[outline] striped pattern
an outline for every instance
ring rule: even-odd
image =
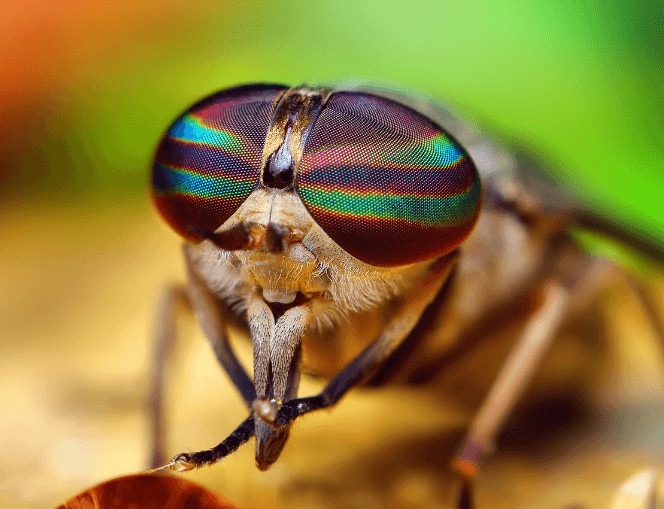
[[[479,212],[481,188],[476,169],[464,150],[450,137],[430,121],[417,113],[390,100],[363,93],[340,92],[333,94],[317,121],[307,142],[297,178],[297,190],[310,213],[327,234],[344,249],[357,258],[373,265],[390,266],[407,264],[443,255],[455,249],[471,231]]]
[[[229,89],[216,94],[193,106],[173,123],[162,140],[157,151],[152,173],[152,193],[155,204],[164,218],[179,233],[190,240],[200,240],[195,232],[201,230],[213,232],[230,217],[258,184],[263,147],[276,100],[286,87],[274,85],[252,85]]]
[[[223,129],[217,129],[206,124],[206,119],[190,113],[183,116],[180,120],[172,126],[168,134],[171,139],[187,144],[211,147],[221,147],[230,152],[241,153],[244,146],[243,141],[240,136],[232,133]]]
[[[441,256],[454,250],[470,232],[477,218],[481,196],[480,182],[474,165],[460,145],[431,121],[406,107],[384,98],[361,92],[336,92],[331,96],[312,129],[297,171],[295,189],[314,219],[330,237],[349,253],[367,263],[380,266],[397,266]],[[258,185],[264,144],[276,102],[287,87],[277,85],[251,85],[225,90],[194,105],[171,125],[158,148],[152,174],[152,196],[161,214],[178,233],[193,241],[201,240],[200,232],[213,232],[227,220]]]

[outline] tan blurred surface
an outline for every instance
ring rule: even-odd
[[[87,487],[109,478],[145,468],[148,439],[143,403],[147,388],[148,334],[154,299],[165,282],[183,278],[178,240],[152,215],[147,198],[65,205],[27,202],[9,203],[0,212],[0,233],[2,237],[0,311],[0,366],[5,382],[2,390],[0,507],[53,507]],[[354,391],[335,409],[306,417],[296,424],[282,458],[265,474],[254,468],[252,442],[217,466],[186,474],[189,478],[213,488],[240,507],[311,508],[344,507],[385,508],[446,507],[453,492],[447,464],[469,416],[436,394],[418,387]],[[610,370],[598,396],[605,404],[597,414],[567,418],[541,432],[526,417],[513,423],[501,449],[481,473],[477,486],[479,507],[605,507],[619,484],[642,467],[664,467],[664,409],[661,404],[664,384],[664,364],[641,310],[625,288],[617,287],[607,294],[603,305],[609,337]],[[206,448],[222,440],[245,416],[244,406],[218,367],[192,320],[183,320],[175,370],[168,387],[169,453]],[[653,281],[654,295],[662,301],[664,285],[661,277]],[[302,393],[312,393],[321,382],[305,380]],[[245,360],[250,353],[247,345],[239,346]]]

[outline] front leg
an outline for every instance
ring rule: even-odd
[[[334,377],[321,393],[312,397],[291,400],[281,405],[276,401],[264,402],[274,407],[256,413],[245,420],[229,437],[213,448],[195,453],[183,453],[176,456],[163,468],[181,471],[196,468],[218,462],[251,438],[255,429],[254,422],[256,417],[276,429],[283,428],[298,417],[311,411],[334,405],[350,389],[365,380],[390,357],[418,322],[422,314],[435,298],[452,272],[457,260],[457,254],[453,253],[434,262],[425,275],[403,298],[403,305],[374,341],[353,360],[350,364]]]
[[[210,291],[195,271],[189,253],[185,250],[185,255],[188,278],[188,294],[192,308],[201,327],[212,347],[216,358],[242,396],[249,409],[256,397],[254,385],[249,375],[237,358],[230,344],[226,329],[227,316],[228,312],[222,304]]]
[[[163,464],[164,458],[164,437],[165,433],[164,410],[164,390],[167,366],[168,366],[176,335],[176,321],[178,313],[183,307],[189,304],[186,288],[182,285],[173,284],[165,288],[157,301],[153,334],[153,353],[151,361],[149,391],[146,403],[152,439],[150,465],[155,466]]]
[[[435,262],[421,281],[411,289],[410,293],[403,297],[404,304],[391,319],[376,339],[327,384],[321,393],[315,396],[297,399],[289,401],[282,406],[274,420],[264,419],[275,426],[281,426],[308,412],[332,406],[338,402],[348,390],[364,381],[386,362],[417,324],[425,310],[436,297],[449,277],[457,261],[457,255],[454,253]],[[275,414],[266,414],[267,417]]]
[[[164,387],[170,360],[170,355],[176,339],[178,314],[188,308],[194,311],[210,343],[218,361],[242,396],[249,409],[256,398],[253,382],[233,351],[226,333],[226,311],[191,268],[191,264],[187,256],[188,285],[177,284],[166,287],[157,302],[153,338],[154,351],[151,363],[151,378],[147,403],[152,439],[150,464],[155,467],[163,464],[165,459],[163,454],[165,429],[163,403]]]

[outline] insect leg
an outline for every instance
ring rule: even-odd
[[[266,349],[264,355],[258,352],[258,370],[266,369],[264,373],[256,375],[258,380],[265,380],[257,386],[258,395],[264,398],[273,390],[274,396],[280,399],[289,397],[289,371],[288,366],[292,358],[297,355],[297,347],[302,334],[311,319],[309,307],[299,306],[286,312],[277,323],[275,333],[279,333],[280,341],[274,347],[284,349],[273,360],[273,369],[269,367],[270,355],[269,346],[262,344],[262,338],[269,342],[274,328],[274,320],[268,307],[257,298],[250,306],[248,314],[255,345],[260,350]],[[175,456],[169,463],[158,469],[169,469],[179,471],[185,471],[215,463],[233,452],[254,435],[264,438],[265,433],[257,434],[256,419],[253,414],[244,421],[223,441],[211,449],[190,453],[182,453]],[[269,375],[274,377],[273,389],[269,387]],[[247,402],[249,406],[254,403],[255,393],[252,385],[253,398]],[[287,330],[279,332],[280,325]],[[260,403],[261,399],[255,401]],[[263,310],[262,305],[266,306]]]
[[[413,288],[409,294],[404,297],[404,303],[373,342],[331,380],[321,393],[315,396],[296,399],[287,402],[280,408],[275,420],[268,423],[276,427],[282,426],[306,413],[334,405],[351,388],[364,380],[389,358],[417,323],[425,309],[434,299],[451,273],[456,263],[456,253],[434,263],[420,284]]]
[[[472,481],[482,460],[493,451],[496,438],[541,361],[549,346],[574,308],[591,301],[609,282],[616,266],[604,259],[579,255],[562,259],[558,274],[543,285],[543,300],[539,308],[527,323],[470,426],[462,446],[452,462],[452,467],[460,477],[461,483],[459,507],[473,507],[472,496]]]
[[[249,409],[256,397],[254,386],[248,374],[237,358],[230,344],[226,333],[224,309],[191,268],[190,260],[186,256],[189,282],[186,289],[181,286],[177,287],[179,298],[190,302],[204,332],[211,344],[216,357],[242,396]],[[213,463],[231,453],[254,435],[254,421],[252,416],[247,419],[223,441],[213,448],[195,453],[184,453],[176,455],[166,466],[162,452],[163,419],[161,411],[165,362],[164,355],[158,355],[158,364],[154,378],[159,380],[159,389],[154,391],[150,401],[157,401],[159,421],[153,417],[155,423],[154,428],[160,431],[159,437],[155,439],[155,452],[152,463],[156,470],[167,469],[183,471]],[[159,306],[159,318],[156,336],[158,346],[165,342],[172,346],[175,335],[174,312],[176,306],[170,302],[174,299],[164,296],[164,304]],[[160,346],[158,352],[166,349]],[[157,415],[153,410],[152,415]]]
[[[213,448],[192,453],[181,453],[177,455],[167,464],[154,470],[159,470],[168,469],[178,471],[186,471],[205,466],[215,463],[232,453],[241,445],[248,441],[254,434],[254,417],[251,416],[246,419],[223,441]]]
[[[164,464],[164,429],[163,398],[166,373],[169,362],[169,353],[172,351],[176,336],[176,320],[178,312],[184,306],[191,306],[198,318],[204,331],[210,342],[217,359],[241,394],[249,409],[256,396],[253,384],[249,376],[233,352],[226,333],[223,309],[198,278],[191,271],[187,288],[183,285],[173,285],[166,288],[158,301],[154,334],[155,353],[152,363],[150,389],[148,400],[148,409],[153,441],[151,449],[152,453],[151,464],[154,467]],[[244,436],[241,432],[233,436]]]
[[[226,331],[226,325],[227,320],[224,307],[209,290],[192,269],[190,261],[187,256],[188,284],[188,295],[194,312],[200,324],[214,351],[216,358],[242,396],[249,409],[256,396],[254,385],[250,377],[236,356],[230,344]]]
[[[258,416],[275,429],[280,429],[299,416],[308,412],[333,405],[350,389],[368,376],[389,357],[417,323],[422,313],[436,296],[449,276],[456,263],[458,254],[454,253],[435,262],[421,282],[412,289],[410,294],[405,296],[403,306],[374,341],[331,381],[321,393],[313,397],[290,400],[283,404],[276,415],[270,412]],[[226,439],[213,448],[199,452],[179,454],[161,468],[180,471],[189,470],[214,463],[222,459],[251,438],[255,432],[255,417],[253,413]],[[305,321],[309,319],[305,312],[301,318]]]
[[[529,382],[550,344],[555,337],[566,315],[570,295],[569,289],[559,282],[554,281],[545,286],[542,304],[539,309],[529,320],[507,359],[477,414],[471,424],[463,445],[453,461],[453,468],[462,476],[465,488],[474,475],[482,458],[493,450],[495,438]]]
[[[157,302],[153,338],[154,351],[151,366],[149,393],[147,401],[152,440],[151,452],[152,450],[151,466],[163,465],[164,457],[164,418],[163,405],[164,385],[169,355],[172,350],[176,334],[176,319],[178,309],[189,303],[185,287],[181,285],[171,285],[164,289]]]

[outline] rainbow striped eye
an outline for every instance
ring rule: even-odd
[[[465,151],[460,145],[431,121],[412,110],[393,101],[367,93],[337,92],[329,97],[310,133],[302,156],[296,181],[297,191],[311,215],[327,234],[346,251],[364,262],[379,266],[396,266],[433,258],[453,251],[469,234],[478,216],[481,194],[481,185],[474,165]]]
[[[159,145],[152,172],[152,193],[155,204],[164,218],[179,233],[190,240],[202,240],[196,232],[213,232],[234,213],[241,204],[258,185],[262,154],[274,107],[278,97],[287,87],[276,85],[250,85],[228,89],[209,97],[190,108],[173,123]]]
[[[358,259],[375,266],[399,266],[438,257],[453,251],[469,234],[477,219],[480,205],[481,186],[476,169],[465,150],[442,129],[424,116],[397,102],[369,93],[302,88],[289,89],[280,85],[249,85],[225,90],[194,105],[172,124],[158,148],[152,175],[153,198],[160,212],[177,232],[194,242],[210,237],[239,207],[259,185],[283,193],[297,193],[314,220],[339,246]]]

